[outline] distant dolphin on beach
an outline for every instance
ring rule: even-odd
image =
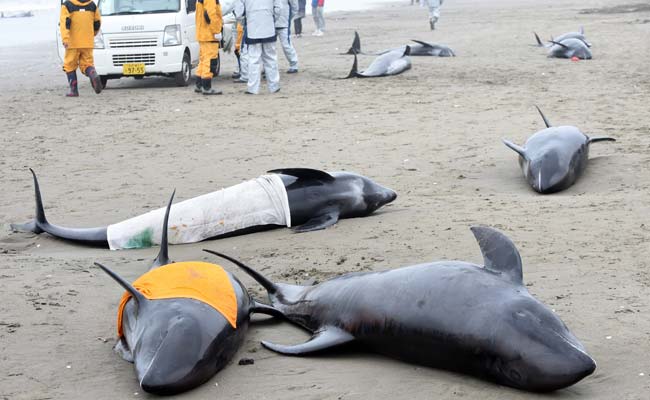
[[[455,57],[455,54],[451,48],[445,45],[427,43],[419,40],[411,39],[417,44],[408,46],[411,48],[410,53],[411,56],[424,56],[447,57]],[[361,49],[360,36],[355,30],[355,36],[351,47],[345,54],[358,54],[381,55],[396,49],[385,50],[379,53],[364,53]]]
[[[351,70],[349,74],[345,79],[356,77],[359,78],[365,78],[380,77],[400,74],[401,73],[411,68],[411,61],[409,57],[410,51],[410,46],[404,46],[381,55],[374,60],[368,67],[367,69],[361,72],[358,72],[358,61],[357,54],[354,54],[354,62]]]
[[[551,41],[547,44],[543,44],[537,33],[533,32],[536,39],[537,45],[539,47],[552,47],[553,43],[550,42],[562,42],[563,40],[572,38],[581,40],[588,46],[586,47],[591,47],[591,44],[587,40],[584,33],[584,28],[580,27],[579,31],[575,32],[568,32],[561,35],[555,38],[551,37]]]
[[[327,228],[343,218],[364,217],[391,202],[398,196],[395,192],[378,184],[364,176],[349,172],[328,172],[305,168],[287,168],[268,171],[266,175],[217,191],[174,204],[170,223],[169,242],[175,244],[190,243],[260,231],[280,226],[292,227],[295,232],[306,232]],[[81,229],[60,227],[49,223],[46,218],[38,181],[34,171],[30,169],[34,179],[36,207],[36,218],[24,224],[11,224],[14,231],[27,231],[39,234],[45,232],[56,237],[81,243],[108,247],[113,250],[150,247],[160,242],[164,208],[159,209],[109,226]]]
[[[586,168],[588,160],[590,144],[603,141],[616,141],[610,137],[589,137],[573,126],[563,126],[553,127],[538,107],[539,112],[547,128],[533,134],[526,142],[523,148],[504,138],[503,143],[519,155],[519,163],[525,178],[531,187],[536,191],[543,194],[558,192],[567,188],[574,184]]]

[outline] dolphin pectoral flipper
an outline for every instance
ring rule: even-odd
[[[299,233],[321,230],[333,225],[338,221],[339,217],[339,211],[335,209],[332,209],[327,212],[314,217],[310,219],[305,223],[301,225],[292,228],[293,231]]]
[[[489,227],[481,226],[472,226],[471,230],[477,240],[483,256],[485,268],[494,272],[501,274],[513,283],[519,285],[523,285],[522,261],[519,253],[515,245],[509,238],[499,231]]]
[[[590,137],[588,141],[590,143],[592,143],[604,141],[616,141],[616,139],[611,137],[599,136],[601,137]]]
[[[253,306],[251,309],[251,313],[263,314],[275,317],[282,318],[286,318],[285,314],[281,311],[269,305],[265,304],[255,301],[253,301]]]
[[[293,176],[299,179],[315,179],[330,182],[335,180],[335,178],[327,172],[319,170],[306,168],[283,168],[281,169],[276,169],[267,171],[267,173],[282,174],[286,175]]]
[[[308,342],[292,346],[275,344],[266,341],[262,341],[263,346],[275,352],[286,355],[301,355],[313,353],[339,346],[349,343],[355,340],[354,336],[348,332],[339,328],[332,326],[326,326],[315,333]]]
[[[124,339],[125,338],[120,338],[116,343],[113,349],[117,354],[121,356],[124,360],[129,362],[132,363],[134,362],[134,358],[131,350],[130,350],[128,345]]]
[[[516,152],[522,157],[525,159],[527,158],[526,151],[525,149],[506,139],[502,139],[503,143],[508,147]]]

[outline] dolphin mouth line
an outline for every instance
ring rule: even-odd
[[[150,369],[157,357],[159,349],[161,348],[165,340],[165,338],[163,338],[163,339],[157,347],[154,353],[154,355],[146,368],[139,382],[140,387],[142,387],[142,383],[144,379],[147,375]]]
[[[595,360],[588,354],[582,349],[581,349],[562,335],[554,331],[553,332],[554,334],[559,337],[566,343],[590,359],[596,364]]]

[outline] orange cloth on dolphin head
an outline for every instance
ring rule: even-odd
[[[234,288],[227,273],[221,266],[204,262],[196,262],[180,262],[166,265],[150,271],[138,278],[132,285],[137,290],[150,300],[156,300],[178,298],[186,298],[198,300],[212,307],[226,318],[232,327],[236,329],[237,313],[237,300]],[[119,305],[118,312],[117,328],[119,337],[123,337],[122,322],[124,307],[131,296],[130,292],[125,292]]]

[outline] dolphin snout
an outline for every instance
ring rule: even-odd
[[[537,375],[537,379],[533,378],[533,380],[538,380],[533,385],[532,389],[545,392],[563,389],[576,383],[593,373],[596,368],[596,363],[591,357],[581,350],[573,349],[561,355],[556,355],[545,360],[540,360],[543,366],[541,373]]]
[[[388,193],[387,198],[387,203],[389,203],[393,201],[397,198],[397,193],[394,191],[390,189],[387,189]]]

